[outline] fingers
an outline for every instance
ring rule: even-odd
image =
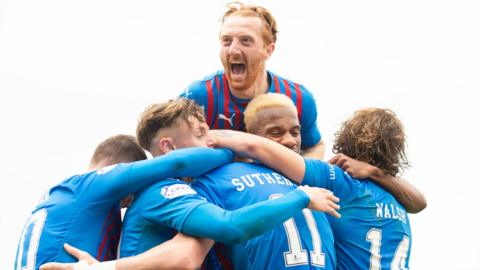
[[[313,210],[322,211],[331,215],[338,218],[341,216],[337,211],[340,210],[340,206],[337,204],[341,200],[337,197],[329,190],[321,188],[316,188],[304,187],[303,190],[309,192],[307,191],[313,192],[310,200],[309,208]]]
[[[335,210],[339,210],[340,208],[341,207],[337,204],[331,201],[327,201],[327,203],[328,207],[329,207]]]
[[[39,269],[42,270],[72,270],[74,269],[72,265],[70,264],[54,263],[55,262],[51,263],[47,263],[42,265]]]
[[[335,163],[339,160],[340,156],[338,155],[333,156],[330,160],[329,158],[328,163],[333,164],[337,164]]]
[[[337,218],[340,218],[341,216],[337,211],[331,208],[330,208],[325,212]]]
[[[337,165],[339,167],[343,170],[345,170],[349,168],[350,167],[348,161],[348,159],[344,156],[340,156],[339,154],[339,157],[335,160],[335,164],[334,162],[333,165]]]
[[[339,198],[335,196],[332,194],[331,193],[328,201],[327,199],[326,205],[327,203],[327,208],[325,212],[335,217],[340,218],[341,215],[336,211],[340,210],[340,205],[336,204],[339,202]]]
[[[65,242],[64,247],[65,251],[73,256],[79,260],[81,260],[86,254],[85,252],[70,245],[66,243]]]
[[[325,191],[329,193],[326,196],[327,199],[333,202],[337,203],[341,200],[333,194],[334,193],[328,190]]]

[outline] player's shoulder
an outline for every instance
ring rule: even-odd
[[[233,179],[247,175],[257,173],[267,173],[272,172],[270,169],[260,164],[256,164],[243,162],[233,162],[228,164],[227,164],[210,171],[203,175],[196,177],[191,185],[195,188],[199,188],[197,187],[200,186],[204,187],[209,186],[219,189],[222,187],[226,187],[225,184],[230,182]]]
[[[187,88],[192,91],[193,91],[201,89],[203,90],[206,89],[206,82],[210,81],[214,81],[216,78],[220,78],[224,75],[224,71],[223,70],[219,70],[210,74],[209,74],[201,79],[197,80],[196,80]]]
[[[243,173],[247,173],[252,171],[257,172],[257,171],[262,172],[271,170],[269,169],[263,165],[258,163],[240,162],[234,162],[227,164],[211,172],[213,172],[217,174],[224,174],[229,175]]]
[[[136,194],[137,201],[139,202],[152,200],[152,198],[168,200],[184,196],[185,195],[197,195],[197,192],[192,188],[190,184],[186,182],[176,178],[168,178],[152,184],[142,190]]]
[[[290,88],[293,89],[298,89],[303,93],[301,94],[309,96],[313,97],[312,93],[308,89],[305,85],[298,82],[297,81],[286,78],[279,75],[274,72],[270,71],[267,71],[268,75],[272,81],[276,79],[283,82],[284,83],[288,83]]]
[[[141,196],[142,194],[146,194],[159,191],[166,187],[168,187],[174,185],[188,185],[187,183],[177,178],[168,178],[161,180],[151,184],[140,191],[139,191],[137,196]]]
[[[208,89],[209,85],[213,86],[216,79],[220,80],[224,73],[222,70],[221,70],[208,75],[202,79],[197,80],[192,83],[186,88],[185,88],[179,96],[183,98],[191,99],[196,101],[201,104],[206,102]]]
[[[390,203],[396,204],[400,204],[393,195],[386,190],[381,186],[377,184],[372,180],[368,178],[368,181],[362,181],[366,183],[364,183],[365,189],[368,190],[371,195],[374,199],[383,201],[387,201]]]
[[[89,184],[92,175],[95,171],[91,171],[83,174],[77,174],[66,178],[56,185],[52,186],[41,194],[40,199],[37,204],[33,211],[35,211],[39,209],[58,204],[58,200],[68,200],[67,198],[74,202],[78,197],[78,195],[82,193]]]
[[[91,181],[95,178],[96,172],[97,171],[89,171],[89,172],[81,174],[76,174],[66,178],[63,181],[56,185],[50,188],[48,192],[50,194],[61,191],[64,192],[69,192],[73,194],[77,193],[83,186],[88,186]]]

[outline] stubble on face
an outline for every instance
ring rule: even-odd
[[[225,20],[220,33],[220,39],[221,45],[220,56],[230,88],[236,91],[246,91],[256,84],[260,84],[259,80],[266,80],[266,76],[265,63],[270,54],[264,42],[262,35],[262,22],[259,18],[255,17],[231,16]]]

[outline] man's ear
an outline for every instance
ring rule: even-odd
[[[172,138],[168,137],[164,138],[161,138],[158,142],[158,147],[161,153],[161,154],[165,154],[171,151],[175,150],[175,149]]]
[[[267,59],[269,59],[273,53],[275,49],[275,43],[271,42],[273,43],[270,43],[270,44],[266,46],[265,51]]]

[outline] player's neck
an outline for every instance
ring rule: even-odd
[[[242,90],[238,90],[231,88],[231,91],[234,96],[238,98],[249,99],[253,98],[259,95],[263,94],[267,92],[269,86],[268,79],[268,75],[265,69],[264,72],[260,73],[263,75],[259,75],[251,86],[246,89]]]

